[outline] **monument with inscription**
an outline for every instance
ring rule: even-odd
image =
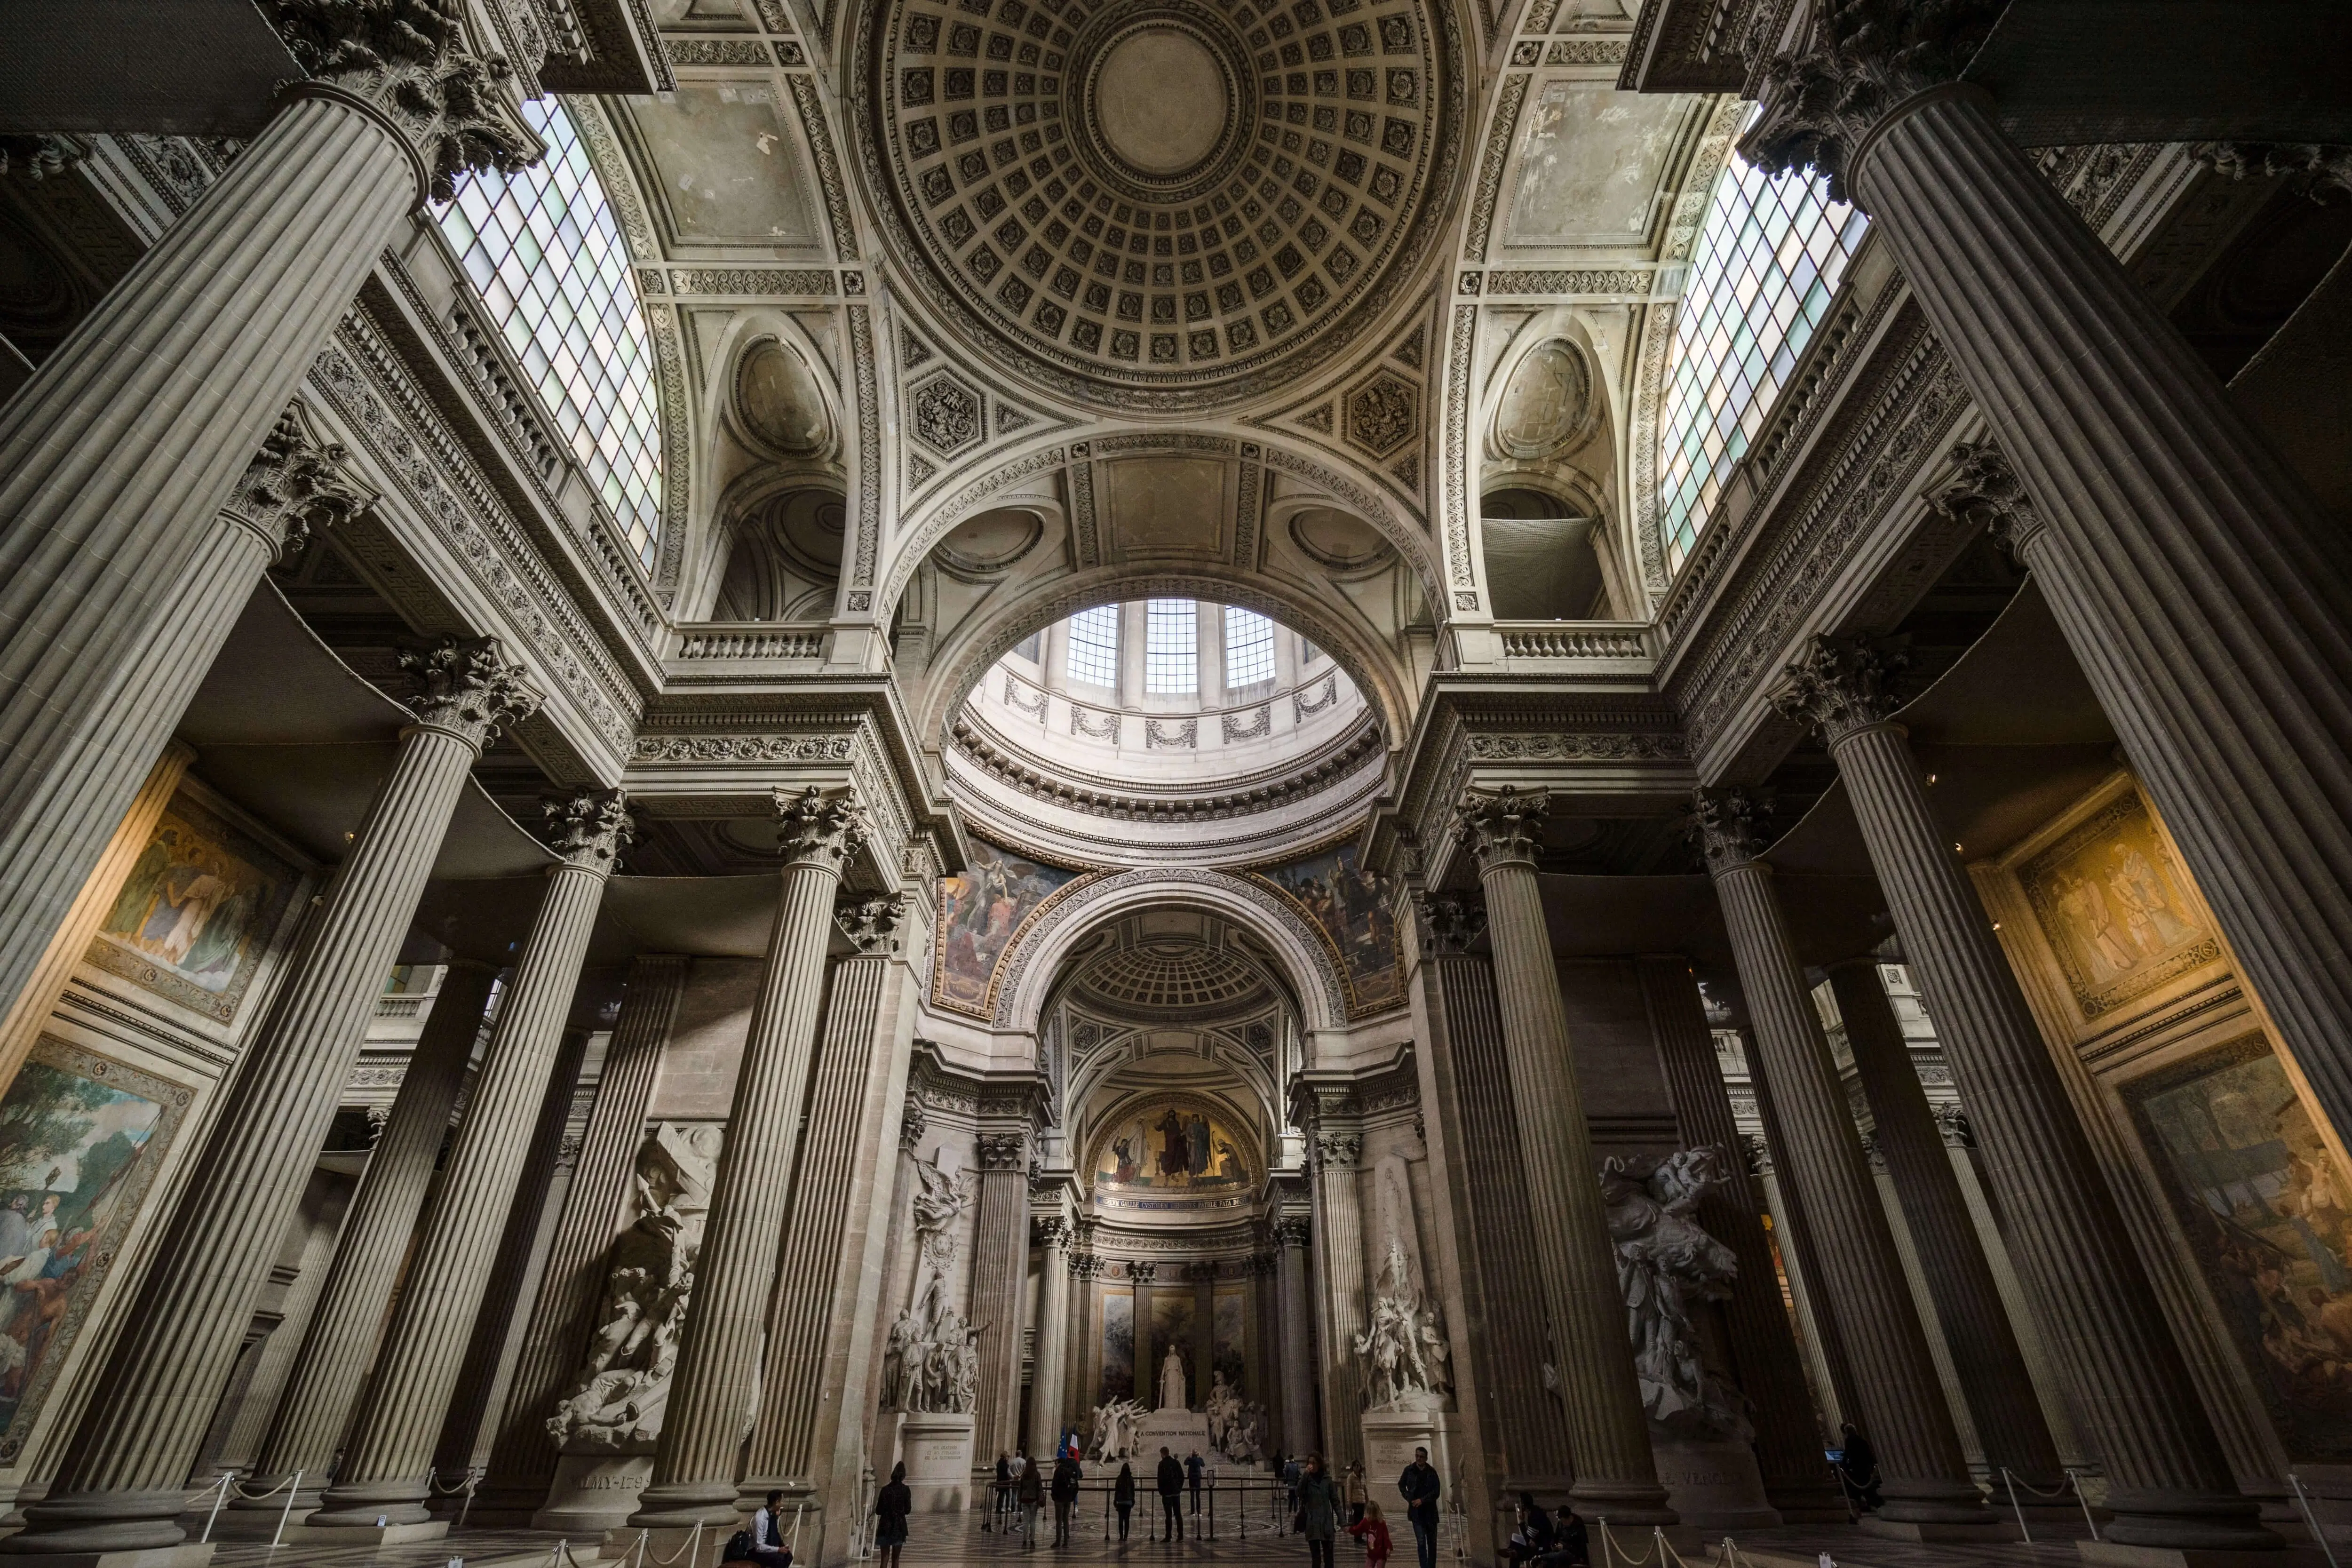
[[[1157,1464],[1160,1447],[1166,1447],[1180,1459],[1197,1452],[1206,1459],[1213,1454],[1208,1415],[1191,1408],[1189,1402],[1190,1377],[1181,1348],[1171,1344],[1161,1361],[1158,1382],[1159,1406],[1139,1418],[1134,1427],[1135,1454],[1145,1465]]]

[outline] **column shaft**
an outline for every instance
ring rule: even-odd
[[[666,1038],[684,992],[688,960],[675,955],[646,955],[634,962],[560,1224],[532,1305],[527,1338],[511,1377],[484,1483],[478,1491],[474,1516],[488,1523],[522,1523],[545,1500],[557,1457],[544,1424],[581,1354],[602,1279],[603,1261],[619,1225]]]
[[[2026,1287],[2109,1478],[2116,1541],[2178,1547],[2262,1547],[2276,1540],[2255,1522],[2256,1504],[2237,1495],[2230,1467],[2058,1074],[1973,890],[1948,849],[1901,731],[1889,723],[1866,723],[1845,731],[1832,746],[1875,868],[1977,1131]]]
[[[448,1128],[495,974],[487,965],[460,960],[448,966],[344,1221],[321,1298],[304,1337],[300,1357],[248,1489],[259,1492],[299,1470],[305,1479],[299,1501],[313,1506],[333,1464],[380,1340],[387,1303],[394,1293]],[[283,1509],[281,1497],[250,1503],[255,1510]]]
[[[976,1470],[991,1469],[998,1452],[1020,1452],[1019,1376],[1028,1242],[1027,1140],[1016,1134],[982,1134],[980,1148],[982,1165],[974,1249],[971,1321],[977,1328],[978,1382],[975,1406],[973,1460]],[[1147,1326],[1142,1290],[1138,1291],[1137,1338],[1139,1359]],[[1137,1375],[1139,1396],[1147,1371],[1139,1358]]]
[[[1310,1306],[1307,1256],[1310,1229],[1304,1221],[1291,1220],[1277,1223],[1280,1297],[1279,1312],[1283,1413],[1282,1448],[1289,1454],[1304,1453],[1318,1440],[1309,1332]]]
[[[1715,879],[1759,1049],[1752,1069],[1770,1081],[1777,1113],[1788,1134],[1781,1179],[1798,1188],[1823,1271],[1818,1282],[1837,1321],[1839,1338],[1852,1364],[1862,1426],[1875,1447],[1886,1502],[1881,1517],[1908,1523],[1990,1523],[1967,1466],[1867,1163],[1812,1002],[1799,968],[1768,867],[1751,858],[1715,867]]]
[[[0,410],[0,997],[14,1003],[142,785],[267,563],[267,552],[215,516],[419,192],[409,153],[381,118],[315,97],[290,102]]]
[[[1731,1250],[1738,1261],[1738,1281],[1725,1310],[1730,1346],[1742,1390],[1751,1402],[1758,1462],[1770,1502],[1790,1521],[1844,1520],[1844,1503],[1826,1474],[1819,1432],[1790,1319],[1781,1299],[1766,1232],[1746,1174],[1745,1154],[1694,976],[1686,961],[1676,956],[1637,959],[1635,968],[1685,1144],[1719,1148],[1732,1177],[1703,1199],[1697,1216],[1704,1228]]]
[[[1320,1133],[1315,1147],[1315,1237],[1324,1330],[1321,1345],[1324,1440],[1323,1455],[1328,1473],[1339,1475],[1350,1459],[1361,1459],[1362,1380],[1354,1342],[1366,1326],[1365,1268],[1360,1203],[1356,1183],[1361,1138],[1355,1134]]]
[[[1832,965],[1827,971],[1862,1086],[1870,1106],[1877,1147],[1886,1164],[1987,1464],[2044,1491],[2064,1484],[2064,1473],[2014,1331],[1949,1158],[1874,961],[1866,958]]]
[[[1768,1078],[1754,1065],[1760,1059],[1752,1025],[1740,1029],[1744,1057],[1750,1065],[1750,1083],[1763,1127],[1765,1163],[1759,1178],[1772,1213],[1778,1217],[1778,1237],[1796,1320],[1809,1338],[1807,1353],[1814,1359],[1824,1398],[1823,1412],[1831,1420],[1830,1436],[1838,1423],[1861,1417],[1855,1378],[1829,1307],[1820,1291],[1825,1270],[1815,1247],[1815,1229],[1806,1222],[1801,1195],[1782,1165],[1790,1140],[1774,1104]]]
[[[1549,1324],[1549,1363],[1558,1366],[1579,1511],[1631,1526],[1676,1521],[1659,1483],[1633,1366],[1622,1298],[1598,1180],[1599,1169],[1575,1072],[1564,1004],[1549,938],[1534,861],[1536,824],[1549,810],[1549,798],[1506,795],[1465,807],[1465,819],[1480,842],[1480,863],[1517,1123],[1544,1134],[1521,1141],[1526,1214],[1538,1255]]]
[[[1948,89],[1911,99],[1884,122],[1858,175],[1860,195],[1899,259],[1917,299],[2044,524],[2024,552],[2084,673],[2226,932],[2247,978],[2339,1130],[2352,1124],[2352,567],[2342,532],[2240,413],[2212,374],[2124,268],[1997,127],[1976,92]]]
[[[634,1527],[724,1525],[733,1520],[739,1458],[759,1399],[762,1342],[811,1070],[824,988],[824,961],[842,864],[863,834],[854,805],[810,790],[795,803],[778,792],[779,815],[788,856],[763,974],[730,1107],[727,1144],[722,1153],[652,1479],[630,1523]]]
[[[411,729],[325,900],[311,938],[226,1094],[225,1108],[165,1228],[69,1444],[50,1494],[27,1512],[27,1531],[0,1544],[0,1553],[136,1549],[176,1544],[184,1484],[283,1229],[328,1128],[484,732],[425,722]]]
[[[1036,1331],[1033,1340],[1030,1453],[1041,1457],[1052,1454],[1059,1440],[1068,1332],[1067,1305],[1068,1301],[1067,1237],[1063,1223],[1057,1215],[1041,1226],[1043,1244]]]

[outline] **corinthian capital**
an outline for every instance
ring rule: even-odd
[[[1028,1142],[1025,1134],[1017,1132],[982,1133],[977,1140],[977,1153],[983,1171],[1015,1171],[1024,1169],[1027,1163]]]
[[[1470,896],[1445,894],[1422,894],[1415,897],[1416,923],[1426,952],[1434,955],[1458,954],[1465,951],[1486,929],[1486,914],[1483,900]]]
[[[866,826],[862,806],[846,793],[829,794],[813,784],[797,793],[779,787],[772,794],[779,844],[789,863],[812,862],[837,870],[866,842]]]
[[[1727,870],[1753,860],[1762,848],[1757,825],[1770,812],[1769,797],[1738,787],[1703,787],[1694,792],[1685,837],[1700,846],[1711,871]]]
[[[1362,1144],[1361,1135],[1346,1133],[1322,1133],[1318,1135],[1315,1147],[1318,1170],[1353,1170],[1360,1164]]]
[[[2022,560],[2030,543],[2047,526],[2036,505],[2001,448],[1992,441],[1956,443],[1948,455],[1948,471],[1927,489],[1927,501],[1942,516],[1985,527],[1996,540]]]
[[[565,800],[548,802],[544,809],[549,824],[551,847],[569,864],[602,873],[612,870],[622,847],[635,841],[635,826],[625,792],[618,789],[600,790],[579,790]]]
[[[835,917],[837,925],[860,954],[870,956],[886,955],[895,950],[898,931],[905,915],[906,900],[903,894],[865,898],[850,898],[836,901]]]
[[[1502,864],[1516,862],[1535,863],[1540,841],[1538,824],[1550,811],[1548,789],[1522,790],[1507,784],[1492,794],[1467,794],[1457,807],[1458,831],[1472,848],[1482,872]]]
[[[487,748],[499,730],[528,719],[543,703],[543,694],[530,682],[526,667],[508,661],[497,637],[461,639],[451,635],[422,647],[401,650],[400,668],[417,679],[423,689],[408,704],[423,723],[460,734],[478,750]]]
[[[1817,729],[1826,743],[1832,744],[1854,731],[1883,721],[1896,705],[1893,696],[1894,677],[1908,663],[1906,654],[1861,637],[1812,637],[1800,658],[1785,668],[1785,683],[1771,695],[1771,704],[1780,713]]]
[[[507,99],[511,69],[503,57],[471,53],[466,47],[461,0],[276,0],[272,7],[278,29],[310,79],[306,88],[362,103],[399,133],[417,161],[424,193],[436,201],[450,201],[465,174],[514,171],[537,163],[545,150]]]
[[[345,468],[350,454],[339,444],[316,440],[299,404],[293,404],[282,414],[241,476],[221,512],[226,520],[251,530],[278,562],[299,553],[309,539],[311,528],[343,522],[374,499],[373,493],[352,479]]]
[[[1774,58],[1764,69],[1759,94],[1762,112],[1738,145],[1747,161],[1773,174],[1809,166],[1827,177],[1832,199],[1852,202],[1853,153],[1889,110],[1925,89],[1956,79],[2004,8],[2007,0],[1821,0],[1806,47]]]

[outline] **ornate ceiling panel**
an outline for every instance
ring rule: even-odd
[[[1009,351],[1014,366],[1074,396],[1134,407],[1180,410],[1234,401],[1294,375],[1351,339],[1389,301],[1444,216],[1461,110],[1450,12],[1409,0],[899,0],[878,8],[866,63],[876,87],[861,132],[870,176],[887,195],[887,216],[926,264],[916,270],[935,301]]]

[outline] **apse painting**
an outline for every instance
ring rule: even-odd
[[[1255,872],[1299,904],[1330,946],[1339,969],[1351,1018],[1403,1004],[1405,997],[1388,879],[1360,868],[1355,844],[1350,842],[1307,859]]]
[[[970,863],[962,873],[940,879],[939,940],[933,983],[935,1003],[986,1017],[992,1008],[995,966],[1024,922],[1054,894],[1083,874],[1032,861],[974,837]]]
[[[1103,1298],[1103,1337],[1100,1389],[1103,1402],[1134,1398],[1135,1320],[1134,1311],[1135,1297],[1131,1289],[1106,1289]]]
[[[2219,945],[2188,891],[2188,882],[2137,791],[2128,790],[2019,868],[2020,880],[2084,1019],[2095,1019],[2158,985],[2219,957]]]
[[[189,1097],[186,1089],[45,1035],[0,1100],[0,1464],[16,1459],[112,1260],[156,1173]]]
[[[1247,1137],[1235,1130],[1220,1107],[1194,1097],[1170,1097],[1132,1109],[1100,1136],[1092,1163],[1097,1208],[1143,1211],[1234,1206],[1244,1202],[1255,1186]]]
[[[2321,1136],[2266,1039],[2256,1034],[2125,1084],[2121,1091],[2242,1357],[2254,1378],[2290,1458],[2300,1462],[2352,1458],[2352,1184]]]
[[[1237,1390],[1242,1387],[1246,1363],[1245,1322],[1246,1295],[1243,1286],[1221,1284],[1215,1287],[1213,1300],[1213,1371],[1223,1375],[1227,1385]]]
[[[226,1023],[234,1019],[299,877],[294,869],[182,793],[166,807],[148,845],[134,863],[87,955],[89,962],[157,995]]]

